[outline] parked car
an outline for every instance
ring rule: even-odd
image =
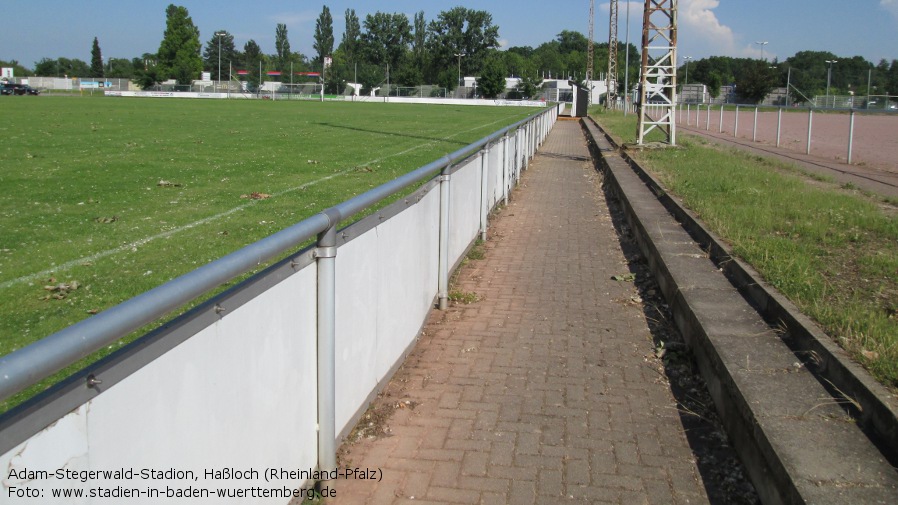
[[[0,89],[0,94],[5,95],[39,95],[40,91],[27,85],[10,83],[4,83]]]

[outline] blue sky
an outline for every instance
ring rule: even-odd
[[[500,38],[505,46],[529,45],[534,47],[555,37],[562,30],[588,31],[588,0],[554,2],[542,0],[480,0],[476,1],[394,0],[388,2],[275,0],[260,2],[224,0],[211,1],[163,0],[92,0],[86,3],[69,0],[4,0],[0,60],[15,59],[30,67],[43,57],[69,57],[89,61],[92,39],[98,37],[104,57],[130,58],[157,51],[165,26],[165,8],[170,2],[187,7],[205,43],[218,28],[232,32],[240,49],[247,40],[255,39],[266,53],[274,53],[275,24],[286,23],[292,50],[312,55],[312,36],[316,19],[325,3],[332,11],[338,44],[344,28],[344,13],[347,8],[355,9],[360,18],[375,11],[412,13],[423,10],[428,21],[455,5],[489,11],[500,28]],[[679,0],[679,54],[697,59],[713,55],[761,57],[761,46],[754,42],[766,41],[764,56],[785,58],[801,50],[831,51],[842,57],[859,55],[877,63],[881,58],[898,59],[898,0]],[[596,0],[595,40],[608,40],[608,1]],[[639,47],[643,1],[631,1],[630,6],[630,41]],[[627,2],[621,0],[619,37],[623,40],[627,31],[624,22]]]

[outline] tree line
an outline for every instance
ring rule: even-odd
[[[410,87],[431,84],[452,90],[460,85],[460,76],[478,76],[478,90],[487,98],[505,92],[505,77],[519,77],[521,83],[514,92],[523,97],[535,96],[545,78],[583,80],[588,56],[588,38],[577,31],[563,31],[554,39],[535,48],[524,45],[499,50],[499,29],[487,11],[457,7],[441,12],[429,22],[422,10],[410,18],[404,14],[376,12],[361,19],[352,8],[344,12],[346,28],[338,44],[334,34],[332,13],[326,4],[318,17],[312,34],[314,54],[308,56],[292,50],[286,24],[275,25],[275,52],[266,54],[255,40],[249,40],[239,49],[228,29],[217,30],[203,43],[186,7],[171,5],[166,8],[166,26],[158,51],[130,59],[114,58],[103,60],[97,38],[93,41],[90,64],[73,58],[41,59],[32,72],[13,61],[18,75],[113,77],[130,79],[147,89],[169,79],[188,85],[205,71],[226,81],[240,71],[239,79],[254,89],[267,79],[291,82],[320,79],[307,74],[321,73],[328,93],[342,93],[348,82],[361,83],[364,92],[388,84]],[[721,86],[733,84],[742,98],[757,102],[776,87],[784,87],[790,79],[793,103],[804,101],[804,95],[824,94],[828,82],[831,94],[866,94],[868,76],[872,94],[898,95],[898,60],[870,63],[860,56],[840,57],[830,52],[802,51],[781,62],[716,56],[688,62],[678,69],[678,83],[685,83],[686,73],[690,82],[706,84],[712,97],[719,94]],[[641,53],[634,45],[618,44],[618,91],[623,94],[624,72],[628,72],[630,92],[637,86]],[[597,43],[594,48],[594,65],[598,77],[608,63],[608,43]],[[629,50],[630,68],[622,65]],[[268,79],[268,72],[280,76]],[[827,61],[833,61],[831,73]]]
[[[790,103],[801,103],[816,95],[847,95],[866,96],[869,88],[870,95],[898,95],[898,60],[882,60],[876,65],[859,56],[841,57],[831,52],[819,51],[802,51],[782,61],[715,56],[695,61],[688,61],[678,69],[678,83],[685,84],[686,77],[690,83],[700,83],[707,86],[709,94],[715,98],[719,95],[721,86],[735,85],[737,95],[751,102],[761,101],[775,88],[789,86]]]
[[[332,93],[341,93],[349,82],[361,83],[365,91],[387,84],[412,87],[430,83],[453,91],[460,83],[459,76],[478,76],[478,90],[485,96],[495,96],[505,91],[505,77],[519,77],[522,81],[516,92],[521,96],[534,96],[547,77],[582,80],[587,58],[587,38],[579,32],[563,31],[553,40],[534,48],[527,46],[499,50],[499,30],[489,12],[459,7],[440,12],[435,19],[427,21],[423,10],[410,18],[404,14],[377,12],[360,18],[353,8],[344,12],[346,29],[338,43],[334,36],[332,11],[325,5],[316,21],[313,37],[314,54],[308,56],[291,50],[287,26],[282,24],[275,25],[275,52],[266,54],[255,40],[249,40],[239,49],[232,34],[226,29],[217,30],[202,44],[200,33],[185,7],[169,5],[166,10],[166,26],[158,51],[130,59],[116,58],[103,59],[95,38],[91,65],[75,58],[40,59],[32,72],[15,62],[17,75],[31,75],[131,79],[146,89],[173,78],[180,84],[189,84],[205,71],[226,80],[236,73],[253,88],[259,85],[269,72],[280,74],[279,80],[300,82],[304,77],[296,74],[323,73],[326,90]],[[596,44],[594,66],[600,70],[608,54],[608,44]],[[632,61],[638,61],[638,51],[631,45]],[[638,68],[631,71],[631,82],[635,82]],[[325,60],[331,64],[325,70]]]

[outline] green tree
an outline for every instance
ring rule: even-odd
[[[705,84],[710,97],[715,99],[719,97],[723,83],[723,81],[719,73],[715,72],[711,72],[706,78],[703,84]]]
[[[889,77],[890,65],[887,59],[883,58],[879,62],[872,70],[871,94],[875,95],[888,93],[889,85]],[[893,60],[893,67],[898,60]]]
[[[838,76],[837,82],[839,91],[843,94],[849,94],[849,92],[853,92],[855,96],[866,95],[868,78],[870,74],[872,63],[860,56],[854,56],[852,57],[843,57],[834,67],[833,79]]]
[[[388,65],[393,73],[398,71],[400,64],[408,50],[408,46],[411,39],[411,25],[406,15],[398,13],[388,14],[378,12],[373,15],[367,15],[364,23],[365,33],[361,36],[365,55],[368,63],[378,66]]]
[[[134,67],[131,60],[123,58],[108,58],[105,67],[105,77],[110,78],[115,78],[132,79],[134,76]]]
[[[350,66],[347,61],[345,52],[340,48],[333,53],[333,62],[331,66],[325,74],[325,92],[331,94],[342,94],[346,89],[347,83],[351,80],[353,76],[350,70]]]
[[[101,50],[99,44],[98,39],[96,36],[93,41],[91,52],[91,58],[90,77],[99,78],[104,78],[104,68]]]
[[[290,70],[292,54],[288,37],[287,28],[285,24],[277,24],[275,37],[276,55],[275,62],[276,70],[283,72],[289,72]]]
[[[143,89],[149,89],[153,87],[164,80],[157,64],[157,55],[149,53],[144,53],[142,57],[133,59],[131,64],[134,68],[134,81]]]
[[[391,72],[391,79],[392,83],[407,87],[413,87],[418,86],[424,83],[424,77],[423,70],[418,64],[412,51],[406,53],[400,62],[395,72]]]
[[[774,69],[771,69],[768,62],[761,60],[749,60],[742,68],[739,76],[736,80],[738,95],[752,102],[760,102],[778,85],[778,77]]]
[[[235,45],[234,36],[226,30],[217,30],[213,35],[206,43],[203,53],[203,68],[213,74],[218,80],[218,74],[219,64],[221,64],[222,72],[222,79],[228,80],[228,69],[234,67],[239,67],[242,65],[240,55]]]
[[[37,62],[35,68],[35,75],[44,76],[71,77],[89,77],[91,74],[90,66],[85,62],[79,59],[60,58],[54,59],[44,58]]]
[[[333,21],[332,16],[328,7],[324,6],[316,22],[313,47],[316,51],[316,55],[315,64],[320,66],[324,61],[325,57],[332,55],[335,41],[333,30]]]
[[[493,25],[491,14],[485,11],[472,10],[462,7],[456,7],[448,11],[441,12],[436,20],[430,22],[430,36],[427,47],[431,63],[430,77],[448,74],[447,70],[451,69],[455,70],[459,64],[457,54],[465,54],[460,63],[462,73],[467,75],[479,73],[486,57],[490,50],[498,48],[498,26]],[[457,77],[452,77],[452,90],[458,85],[457,72],[451,72]]]
[[[507,49],[506,52],[516,54],[526,59],[531,59],[535,51],[532,47],[528,46],[515,46]]]
[[[507,72],[503,59],[498,55],[494,54],[487,58],[484,63],[480,78],[477,80],[479,89],[484,97],[492,99],[497,98],[506,90],[506,76]]]
[[[200,54],[201,46],[198,29],[194,24],[186,8],[170,4],[166,11],[167,19],[165,32],[157,54],[158,58],[157,64],[160,69],[160,74],[166,78],[174,78],[180,85],[191,84],[193,80],[197,79],[203,68],[203,62]]]
[[[34,71],[35,75],[48,77],[52,76],[61,77],[64,75],[59,67],[57,59],[51,59],[45,57],[35,63]],[[17,71],[15,75],[20,75]]]
[[[374,65],[364,60],[358,64],[357,73],[358,83],[362,85],[361,94],[366,96],[373,90],[382,86],[385,82],[385,70],[383,66],[379,65]]]
[[[341,47],[345,54],[346,59],[348,63],[353,64],[358,63],[361,32],[360,20],[353,9],[347,9],[345,13],[345,23],[346,27],[342,38]]]
[[[519,54],[507,51],[500,52],[502,58],[510,76],[515,77],[520,77],[523,69],[527,60]]]
[[[699,82],[711,87],[710,79],[712,74],[716,74],[722,84],[726,85],[731,84],[735,81],[735,76],[734,69],[740,66],[742,62],[751,61],[749,60],[738,60],[728,57],[711,57],[694,62],[689,65],[689,79],[693,82]],[[678,68],[678,78],[680,72]]]
[[[893,59],[890,66],[889,71],[888,85],[885,91],[890,95],[898,95],[898,60]]]
[[[262,81],[262,76],[260,68],[264,60],[264,56],[259,45],[251,38],[244,46],[243,59],[246,66],[247,75],[246,78],[249,89],[254,92],[257,91]]]
[[[786,65],[792,68],[791,79],[792,86],[811,99],[815,95],[824,95],[826,88],[828,69],[827,60],[832,61],[840,59],[834,54],[829,52],[811,51],[801,51],[785,60]],[[804,101],[803,97],[792,88],[791,92],[793,101],[798,102]],[[839,65],[835,65],[835,72],[833,76],[837,79]]]
[[[557,42],[543,43],[535,49],[532,56],[532,60],[542,75],[551,76],[556,78],[563,73],[562,71],[566,66],[566,58],[559,50],[560,45]]]
[[[519,74],[521,80],[515,90],[520,94],[522,98],[532,98],[536,96],[542,85],[543,81],[535,65],[529,61],[525,61],[522,65]]]
[[[564,30],[556,36],[556,39],[559,43],[559,52],[563,54],[568,54],[575,51],[586,54],[588,51],[588,38],[581,33],[573,31]]]
[[[428,32],[427,22],[423,11],[420,11],[414,15],[413,26],[413,30],[411,44],[411,51],[409,61],[404,66],[406,69],[404,83],[409,86],[415,86],[424,84],[425,80],[425,70],[427,66],[427,49],[426,45]]]

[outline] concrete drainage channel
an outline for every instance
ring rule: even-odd
[[[744,463],[762,501],[768,504],[898,503],[898,461],[898,408],[895,399],[790,303],[759,280],[757,272],[731,256],[728,250],[626,153],[620,152],[591,119],[581,122],[611,191],[618,196],[629,224],[705,380],[726,431]]]

